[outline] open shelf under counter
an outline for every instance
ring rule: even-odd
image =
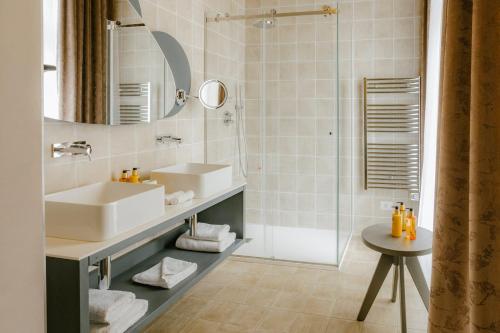
[[[212,253],[181,250],[174,247],[169,247],[159,252],[117,276],[113,278],[112,284],[110,289],[115,290],[129,291],[135,294],[137,299],[144,299],[148,301],[148,312],[126,332],[138,332],[145,328],[155,319],[163,313],[181,297],[192,287],[206,275],[241,246],[245,241],[241,239],[237,239],[234,243],[222,253]],[[159,263],[166,256],[195,263],[197,264],[197,270],[184,280],[171,289],[166,289],[138,284],[132,281],[132,277],[136,274],[142,272]]]
[[[164,216],[102,242],[89,242],[52,238],[46,238],[47,327],[49,332],[73,332],[88,333],[90,327],[88,289],[97,287],[97,272],[90,267],[111,256],[111,289],[131,291],[140,299],[145,299],[149,301],[148,313],[126,332],[137,332],[144,328],[191,288],[197,282],[244,243],[244,191],[247,184],[243,181],[234,181],[231,187],[207,198],[198,199],[176,206],[167,206]],[[229,224],[232,232],[236,232],[237,240],[222,253],[210,253],[180,250],[175,248],[175,240],[188,229],[185,219],[198,214],[198,221],[214,224]],[[170,290],[136,284],[131,280],[132,276],[157,264],[166,256],[198,263],[198,268],[196,272]]]

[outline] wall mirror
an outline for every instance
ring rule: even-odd
[[[166,33],[158,31],[151,31],[143,24],[141,7],[138,0],[85,0],[81,1],[59,0],[43,0],[44,36],[44,114],[46,118],[71,122],[92,124],[119,125],[145,123],[172,116],[181,111],[183,105],[176,103],[176,90],[181,89],[189,93],[191,82],[191,74],[188,59],[182,47],[176,39]]]
[[[228,95],[227,89],[224,83],[218,80],[208,80],[201,85],[199,89],[199,101],[205,108],[210,109],[217,109],[221,107],[226,103]]]

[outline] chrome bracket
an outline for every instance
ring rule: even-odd
[[[187,96],[188,98],[186,91],[182,89],[177,89],[176,92],[176,104],[180,106],[181,106],[185,105],[187,101]]]
[[[192,237],[196,237],[197,231],[197,225],[198,221],[197,214],[195,214],[189,218],[189,236]]]
[[[176,92],[176,99],[175,97],[176,103],[177,105],[182,106],[186,104],[188,98],[199,98],[198,96],[190,95],[183,89],[177,89]]]
[[[103,259],[102,259],[97,263],[92,266],[97,266],[98,270],[98,288],[102,290],[106,290],[110,288],[111,284],[111,257],[109,256]]]

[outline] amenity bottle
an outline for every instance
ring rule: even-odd
[[[408,218],[408,224],[410,240],[415,240],[416,238],[417,226],[417,222],[416,217],[413,213],[413,211],[414,210],[410,209],[410,214],[411,214]]]
[[[129,178],[129,170],[123,170],[122,173],[121,177],[119,178],[119,182],[128,182]]]
[[[129,179],[129,182],[132,183],[138,183],[140,182],[140,178],[138,170],[138,168],[133,168],[132,173]]]
[[[402,231],[406,231],[407,226],[406,211],[404,202],[399,202],[399,211],[401,216],[402,224]]]
[[[406,224],[406,232],[405,239],[408,239],[408,241],[411,237],[410,232],[411,234],[411,218],[413,214],[413,210],[412,208],[408,208],[408,212],[407,212],[405,221],[402,223]]]
[[[392,216],[392,237],[401,237],[402,235],[402,221],[400,211],[398,206],[395,206],[394,209]]]

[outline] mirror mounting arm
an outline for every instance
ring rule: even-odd
[[[177,89],[176,92],[176,104],[180,106],[185,105],[185,102],[186,104],[188,98],[194,98],[199,99],[199,97],[198,96],[190,95],[183,89]]]

